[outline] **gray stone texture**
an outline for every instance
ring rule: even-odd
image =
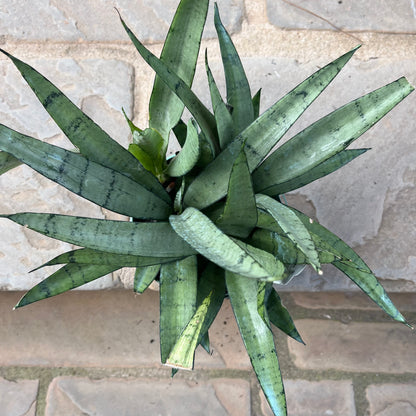
[[[128,145],[129,131],[121,111],[122,106],[131,116],[133,105],[133,90],[134,77],[133,68],[123,61],[94,59],[76,60],[70,58],[29,60],[30,64],[46,76],[89,116],[124,146]],[[0,212],[5,214],[25,211],[48,212],[104,218],[105,213],[100,207],[77,196],[25,166],[21,166],[0,176],[0,190],[7,198],[0,199]],[[69,250],[72,246],[45,237],[17,225],[5,219],[1,219],[2,238],[0,242],[0,288],[4,290],[19,290],[28,289],[48,275],[44,269],[27,274],[32,269],[61,253]],[[22,78],[20,74],[10,61],[0,61],[0,72],[4,81],[0,84],[0,115],[2,123],[16,130],[47,142],[70,149],[75,148],[63,135]],[[101,288],[113,286],[111,275],[88,284],[85,288]]]
[[[17,0],[7,4],[0,5],[0,32],[6,39],[32,41],[52,41],[56,42],[99,41],[111,42],[116,41],[129,41],[128,36],[122,27],[114,7],[118,10],[128,25],[141,40],[147,42],[160,42],[164,40],[177,6],[179,0],[141,0],[137,1],[129,0],[118,0],[111,2],[105,2],[94,0],[79,2],[72,0],[36,0],[31,3],[32,7],[28,8],[25,0]],[[239,30],[244,14],[244,0],[218,0],[223,22],[231,33]],[[209,24],[204,34],[205,37],[215,37],[215,31],[213,23],[213,5],[211,4],[208,20]]]
[[[290,379],[284,381],[287,402],[288,416],[347,416],[356,416],[353,386],[351,381],[337,381],[327,380],[317,381],[295,380]],[[274,416],[263,394],[261,394],[262,409],[265,416]]]
[[[36,408],[36,400],[38,388],[38,380],[24,380],[10,381],[0,378],[0,416],[35,416]]]
[[[371,385],[367,388],[366,393],[367,399],[369,403],[368,416],[412,416],[416,415],[416,383],[411,384],[383,384]]]
[[[159,352],[159,293],[155,291],[147,291],[141,295],[135,295],[132,291],[118,290],[95,292],[72,292],[58,296],[12,311],[12,307],[17,303],[20,294],[12,292],[0,292],[0,314],[2,321],[0,328],[0,366],[35,366],[58,367],[62,366],[79,367],[161,367]],[[225,301],[222,309],[210,330],[210,337],[212,354],[207,354],[202,348],[198,348],[195,359],[195,368],[220,369],[228,368],[249,369],[250,363],[238,330],[229,302]],[[30,343],[21,341],[30,338]]]
[[[416,216],[415,142],[416,94],[412,94],[350,146],[373,149],[330,175],[291,193],[286,197],[289,203],[310,215],[354,247],[379,278],[395,281],[394,290],[416,290],[416,257],[413,249],[416,238],[416,228],[414,220]],[[312,123],[339,107],[402,76],[406,76],[411,84],[416,85],[415,61],[409,60],[396,61],[376,58],[362,61],[357,53],[337,77],[286,134],[281,143]],[[277,56],[265,58],[247,58],[242,60],[254,93],[262,87],[262,112],[319,68],[332,60],[328,57],[303,62],[285,57]],[[324,276],[319,276],[309,269],[293,280],[282,290],[294,290],[306,287],[312,290],[330,290],[349,289],[357,287],[341,273],[330,266],[324,268]],[[200,69],[196,76],[195,91],[209,103],[205,73]],[[222,92],[224,88],[221,64],[213,59],[210,65]]]
[[[127,416],[135,416],[139,414],[143,416],[153,416],[158,415],[169,416],[177,415],[250,416],[250,387],[249,382],[242,380],[219,379],[208,382],[201,381],[195,382],[186,381],[176,378],[163,381],[152,379],[133,380],[129,379],[114,379],[94,380],[72,377],[57,377],[49,386],[45,416],[65,415],[78,416],[89,414],[104,416],[122,415]]]
[[[333,30],[334,26],[339,29],[347,31],[367,31],[416,33],[416,7],[413,0],[369,0],[362,2],[351,0],[316,0],[312,2],[307,0],[295,0],[291,1],[279,0],[267,0],[267,14],[270,22],[278,27],[292,29],[328,29]]]
[[[346,324],[329,320],[319,320],[303,319],[295,322],[297,328],[307,346],[288,339],[289,351],[296,366],[302,369],[313,369],[317,370],[334,369],[342,371],[396,373],[416,372],[416,362],[415,358],[416,344],[416,338],[412,330],[398,323],[363,323],[355,322]]]

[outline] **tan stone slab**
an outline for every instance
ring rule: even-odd
[[[400,323],[363,323],[353,322],[349,324],[344,324],[339,322],[305,319],[294,322],[306,344],[306,347],[288,338],[288,343],[290,354],[296,366],[302,369],[319,370],[326,370],[333,369],[345,371],[364,372],[399,373],[416,372],[416,337],[414,332]]]
[[[116,379],[90,380],[86,378],[66,377],[58,377],[52,381],[48,390],[45,416],[66,415],[81,416],[87,414],[96,414],[102,416],[124,415],[129,416],[181,415],[186,416],[202,415],[223,416],[250,416],[250,385],[248,381],[228,379],[221,379],[210,382],[191,382],[175,378],[162,381],[151,379]]]
[[[356,416],[353,386],[351,381],[338,381],[328,380],[318,381],[296,380],[285,380],[284,383],[286,395],[287,403],[288,416],[332,416]],[[261,392],[261,400],[264,416],[274,416],[263,394]]]
[[[36,400],[38,388],[39,380],[27,380],[9,381],[0,378],[0,416],[35,416],[36,408]]]
[[[70,292],[12,311],[22,293],[16,292],[0,292],[0,314],[2,321],[0,328],[0,366],[62,366],[113,367],[156,366],[160,365],[159,349],[159,291],[147,291],[141,295],[135,295],[132,291],[122,290],[110,291]],[[230,303],[226,300],[210,331],[211,354],[207,354],[200,346],[195,355],[195,368],[221,368],[250,369],[251,365],[243,343],[239,334]]]
[[[296,304],[302,307],[312,309],[351,309],[374,310],[380,309],[368,296],[360,292],[294,292],[291,295]],[[389,296],[395,305],[402,311],[412,311],[416,310],[416,294],[412,293],[392,293]]]
[[[412,416],[416,415],[416,383],[411,384],[390,384],[370,385],[366,391],[366,395],[369,403],[368,416]]]

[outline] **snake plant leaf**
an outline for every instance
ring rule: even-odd
[[[126,255],[156,257],[186,257],[197,252],[180,237],[175,232],[167,222],[132,222],[97,219],[53,214],[31,213],[19,213],[8,215],[0,215],[28,228],[50,237],[79,246],[105,252]]]
[[[270,328],[270,322],[266,306],[268,298],[272,290],[273,286],[273,282],[259,281],[257,287],[257,309],[258,313],[261,317],[267,326]]]
[[[304,174],[310,169],[315,167],[344,149],[371,127],[413,91],[413,88],[404,77],[363,96],[347,104],[324,117],[311,125],[285,143],[269,156],[253,174],[253,181],[256,192],[275,195],[277,189],[274,185],[277,177],[283,183]]]
[[[252,100],[254,116],[254,119],[257,119],[259,116],[260,112],[260,108],[261,92],[262,90],[261,87],[253,97]]]
[[[145,267],[141,267],[137,268],[135,273],[134,280],[134,284],[133,288],[135,293],[143,293],[150,285],[155,279],[159,273],[161,268],[160,264],[156,265],[153,265]]]
[[[273,289],[269,295],[266,302],[268,315],[271,323],[292,338],[301,343],[305,345],[305,344],[296,328],[294,323],[287,309],[283,305],[280,297],[276,290]]]
[[[337,260],[332,264],[342,271],[355,283],[383,310],[394,319],[407,325],[408,323],[392,302],[384,289],[370,269],[357,253],[342,240],[317,222],[312,220],[307,216],[299,211],[291,208],[309,231],[319,236],[329,244],[329,247],[333,247],[335,255],[341,254],[344,260]]]
[[[41,141],[14,131],[0,124],[0,148],[17,158],[44,176],[61,185],[80,196],[110,210],[129,216],[137,218],[160,219],[166,219],[171,211],[170,204],[166,202],[140,184],[126,176],[92,161],[81,155]]]
[[[317,71],[272,106],[253,122],[224,149],[195,179],[186,192],[184,200],[185,205],[201,209],[207,207],[225,196],[234,158],[244,142],[250,173],[257,167],[292,125],[335,77],[352,56],[357,48],[354,49]]]
[[[181,334],[196,311],[197,289],[197,256],[191,256],[167,265],[162,265],[160,272],[160,340],[161,362],[165,363]]]
[[[10,58],[36,95],[43,106],[70,141],[76,146],[85,157],[92,161],[126,175],[138,182],[167,203],[169,203],[169,197],[157,179],[140,165],[136,159],[128,151],[115,141],[76,106],[54,85],[32,67],[0,49],[5,54]]]
[[[54,296],[83,285],[112,272],[118,269],[119,267],[112,265],[89,265],[74,263],[66,265],[38,284],[28,291],[21,299],[15,307],[15,309],[22,307],[40,300]]]
[[[211,300],[212,291],[208,295],[198,307],[195,313],[190,320],[181,334],[171,351],[166,361],[166,365],[182,369],[192,370],[194,366],[194,357],[196,348],[198,345],[198,339],[202,336],[203,324],[206,319]]]
[[[177,257],[159,257],[141,256],[118,254],[110,253],[87,248],[81,248],[64,253],[55,257],[46,263],[38,267],[32,271],[48,266],[60,264],[74,263],[103,265],[117,265],[120,267],[135,267],[139,268],[167,263],[181,259]]]
[[[205,51],[205,64],[209,87],[213,111],[214,111],[214,116],[216,121],[220,148],[223,149],[231,142],[235,135],[234,132],[234,126],[232,117],[226,105],[223,100],[216,84],[210,68],[208,62],[207,51]]]
[[[308,264],[306,257],[296,246],[290,238],[277,232],[264,229],[257,229],[250,238],[249,242],[256,247],[271,253],[275,255],[283,264]],[[322,264],[332,263],[335,261],[343,259],[341,255],[337,256],[331,248],[319,244],[324,241],[311,232],[310,234],[318,254],[319,262]]]
[[[121,23],[138,51],[143,58],[152,68],[156,73],[179,98],[190,112],[204,133],[206,137],[216,149],[219,149],[218,140],[216,130],[215,119],[213,115],[192,91],[185,81],[180,78],[169,66],[159,59],[147,49],[143,45],[125,23],[120,15]]]
[[[177,9],[164,43],[163,49],[161,53],[160,60],[166,64],[190,87],[193,80],[200,47],[201,38],[207,15],[209,0],[201,0],[196,2],[193,0],[182,0]],[[170,130],[176,125],[180,118],[184,108],[184,104],[159,76],[156,76],[149,104],[149,123],[150,127],[158,131],[165,140],[167,146]]]
[[[270,214],[279,225],[287,236],[305,256],[307,261],[316,271],[320,271],[320,266],[319,257],[312,239],[307,229],[299,219],[295,213],[286,206],[268,196],[259,194],[256,197],[257,206]]]
[[[238,134],[244,130],[254,119],[254,111],[249,84],[239,56],[231,39],[221,21],[217,5],[215,3],[214,18],[214,22],[218,37],[226,82],[227,102],[232,108],[232,117],[235,133]]]
[[[0,151],[0,175],[22,164],[20,160],[16,158],[12,155],[6,152],[2,151]]]
[[[325,176],[344,166],[359,156],[371,149],[365,148],[363,149],[359,149],[343,150],[312,168],[305,173],[281,183],[280,179],[276,178],[275,184],[272,185],[270,189],[271,194],[276,195],[280,195],[299,188]]]
[[[255,372],[265,395],[274,415],[279,416],[283,416],[287,415],[285,394],[272,333],[268,325],[264,322],[257,309],[257,281],[249,278],[226,271],[226,284],[231,303],[241,335]]]
[[[236,159],[231,172],[226,202],[224,207],[224,211],[215,224],[225,233],[236,237],[244,238],[248,237],[256,225],[257,221],[257,214],[256,199],[254,195],[250,172],[248,168],[247,159],[243,148]]]
[[[284,266],[272,255],[242,242],[231,238],[224,233],[206,216],[195,208],[189,207],[183,211],[182,215],[173,215],[169,218],[171,226],[176,232],[180,236],[191,246],[198,252],[214,263],[223,268],[243,275],[251,278],[278,281],[281,277],[284,271]]]
[[[199,139],[198,134],[197,127],[194,121],[190,120],[187,125],[187,134],[185,143],[181,151],[170,162],[167,168],[166,172],[169,176],[174,177],[178,177],[183,176],[193,169],[197,162],[199,157]]]

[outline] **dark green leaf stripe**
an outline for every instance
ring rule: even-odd
[[[196,311],[197,287],[197,260],[196,256],[191,256],[187,258],[170,264],[162,265],[160,273],[160,338],[161,360],[164,364],[184,329]]]
[[[43,299],[51,297],[83,285],[112,272],[118,269],[119,267],[104,265],[68,264],[60,269],[28,291],[22,298],[14,308],[19,308]]]
[[[250,88],[245,72],[238,54],[232,41],[221,21],[217,5],[215,4],[214,22],[219,41],[226,82],[227,98],[227,103],[233,108],[232,116],[234,127],[235,134],[241,133],[254,119],[254,113],[251,95]]]
[[[22,164],[22,162],[7,152],[1,151],[0,154],[0,175]]]
[[[0,124],[0,148],[8,152],[43,175],[73,192],[103,207],[121,214],[137,218],[160,219],[166,219],[171,211],[170,205],[138,183],[128,177],[88,159],[83,156],[19,133]]]
[[[142,167],[134,156],[115,141],[86,115],[75,105],[56,87],[52,83],[30,66],[0,49],[5,54],[11,59],[45,108],[60,128],[68,138],[80,151],[88,159],[121,173],[127,175],[157,195],[168,203],[169,197],[155,177]]]
[[[351,57],[357,48],[355,48],[313,74],[272,106],[251,124],[227,146],[206,169],[197,176],[186,192],[184,200],[185,205],[201,209],[208,206],[222,198],[227,192],[228,181],[235,158],[244,142],[250,173],[254,170],[292,125],[334,78]]]
[[[178,257],[150,257],[110,253],[87,248],[83,248],[70,251],[62,254],[54,258],[36,269],[36,270],[42,267],[60,264],[73,263],[91,264],[100,265],[117,265],[120,267],[142,267],[156,265],[178,260]]]
[[[200,46],[201,38],[207,15],[209,0],[182,0],[177,9],[166,38],[160,58],[173,71],[190,87],[194,76]],[[170,130],[176,125],[180,118],[184,108],[184,104],[160,77],[156,76],[149,104],[149,120],[150,126],[156,129],[167,142],[169,137]]]
[[[117,254],[156,257],[183,257],[197,253],[183,239],[176,234],[167,222],[142,223],[106,220],[53,214],[25,213],[6,215],[1,216],[50,237],[79,246]]]
[[[259,116],[260,112],[260,107],[261,93],[262,89],[259,89],[255,95],[253,96],[252,101],[253,105],[254,117],[256,120]]]
[[[282,182],[276,177],[276,183],[269,188],[268,189],[268,194],[273,195],[278,195],[286,193],[299,188],[325,176],[344,166],[370,149],[353,149],[349,150],[344,150],[327,159],[323,162],[312,168],[302,175],[295,177],[285,182]]]
[[[364,133],[414,90],[405,78],[401,78],[389,84],[361,97],[338,109],[314,123],[285,143],[269,156],[253,174],[253,181],[256,192],[266,193],[275,196],[277,189],[274,185],[277,177],[281,183],[305,174],[310,169],[315,167],[344,149]]]
[[[143,58],[153,69],[156,73],[182,101],[195,119],[207,138],[218,150],[219,147],[216,133],[215,118],[192,91],[188,85],[168,66],[154,55],[147,49],[143,45],[120,17],[123,26],[138,51]]]
[[[232,235],[236,237],[245,238],[249,235],[256,225],[257,221],[257,213],[256,200],[254,195],[251,177],[248,167],[244,149],[242,149],[234,164],[231,174],[224,211],[220,218],[216,221],[216,225],[227,234]]]
[[[258,312],[257,305],[257,281],[226,271],[226,284],[231,303],[239,328],[240,332],[253,367],[265,395],[275,416],[286,416],[286,403],[284,390],[277,356],[272,333],[270,329]]]

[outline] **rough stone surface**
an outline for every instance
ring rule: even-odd
[[[38,388],[38,380],[26,380],[10,381],[0,378],[0,416],[35,416],[36,408],[36,399]]]
[[[117,8],[129,26],[141,40],[148,42],[159,42],[164,40],[178,4],[177,0],[152,1],[148,0],[135,1],[131,0],[117,0],[111,3],[89,0],[81,3],[68,0],[37,0],[32,3],[33,7],[27,9],[27,3],[23,0],[17,0],[8,6],[0,9],[0,31],[6,38],[35,41],[128,41],[128,37],[121,25],[114,7]],[[222,13],[223,22],[232,33],[239,30],[244,11],[244,0],[218,0],[219,6]],[[208,18],[209,26],[205,33],[205,37],[213,37],[215,32],[213,25],[213,8],[212,6]]]
[[[416,8],[413,0],[369,0],[365,2],[358,2],[351,0],[320,0],[312,2],[305,0],[297,0],[290,2],[283,0],[267,0],[267,12],[270,22],[279,27],[293,29],[329,29],[333,30],[336,28],[347,31],[409,32],[416,33]]]
[[[326,380],[320,381],[292,380],[285,380],[284,383],[287,401],[288,416],[336,416],[340,415],[345,416],[356,416],[353,387],[351,381],[338,381]],[[263,394],[261,394],[262,409],[265,416],[274,416]]]
[[[366,393],[367,399],[369,403],[368,416],[412,416],[416,415],[416,383],[411,384],[387,384],[371,385],[367,388]]]
[[[129,291],[114,291],[108,292],[71,292],[12,311],[12,307],[18,302],[19,294],[12,292],[0,292],[0,315],[2,319],[0,330],[0,365],[7,366],[19,365],[56,367],[64,366],[109,367],[160,367],[159,346],[159,292],[147,291],[141,295],[135,295]],[[250,368],[250,363],[240,336],[228,300],[210,330],[212,354],[207,354],[202,348],[198,348],[195,359],[195,368],[226,368],[246,369]],[[22,338],[31,340],[31,343],[22,343]]]
[[[250,416],[250,388],[249,383],[243,380],[213,380],[213,382],[189,382],[175,378],[164,381],[148,379],[135,380],[123,379],[90,380],[85,378],[65,377],[58,377],[50,384],[47,397],[46,416],[69,414],[76,416],[88,414],[96,414],[102,416],[120,414],[131,416],[139,414],[144,416],[165,415],[185,415],[246,416]],[[226,385],[227,396],[220,390]]]
[[[131,116],[132,105],[133,68],[128,64],[115,60],[100,60],[94,59],[76,60],[69,58],[61,59],[33,60],[28,62],[44,74],[114,138],[119,140],[125,147],[128,143],[129,131],[121,111],[122,106]],[[51,181],[42,177],[26,166],[21,166],[0,176],[0,187],[2,194],[9,197],[0,199],[0,212],[4,214],[29,211],[48,212],[104,218],[104,213],[98,206],[79,197]],[[58,254],[70,250],[71,246],[42,236],[18,226],[10,221],[1,218],[2,237],[0,243],[0,289],[19,290],[28,289],[48,275],[43,269],[28,275],[28,271],[44,263]],[[1,61],[0,69],[5,82],[0,83],[0,116],[4,124],[18,131],[69,149],[74,147],[63,135],[27,85],[11,62]],[[110,275],[89,284],[86,288],[104,288],[114,285]],[[119,76],[114,77],[115,71]]]
[[[296,366],[302,369],[333,369],[345,371],[394,373],[416,372],[416,366],[415,354],[416,348],[416,338],[410,329],[397,323],[361,323],[355,322],[348,324],[331,321],[303,319],[295,322],[297,328],[305,342],[306,346],[288,339],[288,344],[290,353]]]

